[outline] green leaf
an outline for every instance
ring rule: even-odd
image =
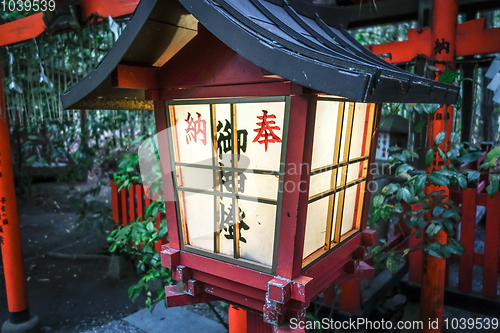
[[[490,160],[494,158],[499,158],[500,156],[500,147],[495,147],[489,152],[488,153],[486,157],[486,160]]]
[[[457,178],[458,178],[458,182],[461,188],[466,189],[468,184],[467,181],[466,177],[463,175],[458,175]]]
[[[391,152],[398,151],[402,149],[401,147],[396,146],[392,146],[388,148],[388,151]]]
[[[450,184],[449,179],[446,177],[438,173],[435,172],[437,171],[433,171],[433,172],[427,175],[428,179],[435,185],[444,186],[449,186]]]
[[[448,159],[445,153],[438,147],[438,150],[439,154],[443,160],[444,161],[446,162]]]
[[[395,184],[391,183],[387,185],[382,189],[382,194],[386,195],[384,196],[390,195],[394,193],[398,190],[399,187]]]
[[[452,238],[448,238],[448,245],[451,252],[461,256],[464,253],[464,249],[461,243],[458,241]]]
[[[403,162],[406,162],[407,161],[406,157],[402,154],[394,154],[390,156],[392,156],[392,157],[397,159]]]
[[[408,189],[403,187],[398,192],[398,193],[401,192],[401,197],[402,195],[403,200],[410,204],[413,203],[414,196],[412,195]]]
[[[27,137],[31,140],[37,140],[38,138],[38,137],[34,135],[30,135]]]
[[[458,157],[458,162],[465,164],[468,163],[476,161],[482,156],[482,152],[470,152],[472,153],[468,153],[459,158]]]
[[[439,82],[444,82],[442,83],[450,84],[454,82],[457,77],[458,74],[452,71],[446,71],[439,76]]]
[[[427,235],[427,236],[431,237],[435,235],[441,228],[441,226],[437,224],[431,223],[433,224],[430,224],[426,231]]]
[[[434,207],[434,208],[432,213],[434,217],[437,217],[441,215],[445,210],[445,208],[441,206],[438,206]]]
[[[424,189],[425,185],[425,180],[426,182],[427,176],[425,175],[420,175],[418,176],[417,176],[415,181],[414,186],[415,193],[419,193],[420,192]]]
[[[439,243],[430,243],[424,247],[424,250],[430,255],[439,258],[443,259],[445,258],[441,250],[441,244]]]
[[[410,171],[414,169],[413,167],[407,164],[402,164],[395,170],[396,175],[400,175],[407,172],[408,171]]]
[[[459,133],[455,132],[452,132],[450,136],[450,139],[451,143],[455,143],[459,141],[460,140],[460,136]]]
[[[429,166],[431,165],[434,158],[434,151],[433,149],[429,149],[426,154],[425,157],[425,161],[427,166]]]
[[[492,178],[489,185],[487,186],[486,190],[488,194],[489,194],[491,198],[498,192],[499,186],[499,181],[497,176],[496,175],[492,175]]]
[[[441,132],[436,135],[435,140],[436,145],[437,145],[441,144],[444,140],[445,138],[445,134],[447,133],[443,132]]]
[[[374,207],[381,207],[382,203],[383,205],[384,200],[384,196],[382,195],[378,195],[373,199],[373,203]]]
[[[386,265],[386,266],[389,271],[389,272],[393,274],[397,272],[399,268],[398,262],[395,256],[390,256],[387,258]]]
[[[477,171],[472,170],[468,172],[467,177],[467,178],[469,182],[477,179],[480,177],[480,173]]]
[[[422,121],[418,123],[415,128],[415,133],[419,133],[423,130],[426,125],[426,122],[424,121]]]
[[[442,247],[442,251],[445,257],[448,258],[451,256],[451,252],[452,253],[450,248],[448,244],[444,244]]]

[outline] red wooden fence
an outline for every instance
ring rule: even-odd
[[[121,225],[126,226],[132,221],[136,221],[137,217],[141,216],[140,220],[141,222],[147,207],[151,204],[152,200],[145,195],[145,192],[142,184],[132,184],[128,190],[124,188],[118,191],[118,187],[114,180],[110,180],[112,209],[113,219],[117,226]],[[159,231],[161,220],[165,218],[165,214],[161,213],[156,216],[156,227]],[[166,236],[155,244],[155,248],[159,253],[161,250],[161,245],[166,244]]]
[[[458,290],[467,293],[473,293],[473,283],[474,265],[483,266],[483,273],[481,291],[483,296],[496,299],[498,294],[497,285],[498,274],[500,266],[499,255],[500,225],[500,191],[492,199],[485,190],[489,182],[489,174],[483,173],[477,182],[477,188],[470,188],[466,190],[457,189],[451,192],[451,199],[461,206],[461,222],[455,236],[461,243],[465,250],[462,256],[452,255],[447,262],[446,285],[450,284],[449,266],[451,262],[458,262]],[[421,250],[410,253],[410,261],[409,282],[421,283],[422,259]],[[486,207],[485,236],[482,240],[476,238],[476,215],[477,205]],[[483,163],[486,153],[478,161],[461,166],[460,171],[468,169],[477,170],[479,165]],[[474,246],[476,241],[484,241],[484,252],[476,252]],[[409,245],[416,245],[420,241],[413,236]]]

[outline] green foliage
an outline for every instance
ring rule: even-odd
[[[154,248],[154,244],[166,236],[168,231],[165,217],[158,225],[158,216],[165,213],[165,205],[161,195],[146,208],[144,216],[140,216],[129,224],[113,231],[108,239],[110,243],[110,252],[115,252],[126,253],[138,259],[138,267],[146,273],[136,284],[130,287],[129,292],[129,297],[133,302],[142,293],[147,294],[146,305],[152,311],[157,303],[165,299],[165,286],[171,284],[171,273],[169,269],[161,266],[160,253]],[[129,189],[133,184],[137,184],[141,182],[138,169],[139,159],[138,154],[132,153],[123,157],[119,162],[119,171],[114,174],[115,181],[119,187],[119,191]],[[149,196],[154,197],[151,193],[158,193],[162,188],[157,184],[161,184],[161,169],[153,169],[155,178],[150,189],[153,188],[154,192],[145,193]],[[153,288],[151,281],[156,281],[160,288]],[[136,144],[145,138],[145,135],[136,140]]]
[[[418,238],[424,236],[421,243],[414,247],[398,251],[387,251],[387,245],[383,244],[375,247],[372,251],[372,255],[376,264],[393,272],[397,271],[407,254],[416,249],[422,249],[430,255],[440,258],[447,258],[454,254],[461,255],[464,250],[461,244],[453,238],[456,227],[460,219],[459,208],[450,200],[443,187],[449,188],[459,186],[465,188],[480,177],[480,172],[473,170],[458,171],[458,166],[465,163],[476,162],[482,155],[476,146],[468,142],[458,143],[458,133],[452,133],[450,137],[450,150],[445,154],[439,146],[446,139],[445,132],[436,134],[434,146],[425,153],[425,161],[428,166],[436,165],[436,158],[440,157],[444,161],[450,161],[450,165],[438,168],[431,168],[424,174],[415,171],[413,166],[409,164],[416,153],[407,150],[391,147],[390,151],[394,152],[390,158],[391,168],[396,170],[395,174],[405,180],[402,184],[390,183],[383,188],[380,194],[374,197],[372,201],[373,211],[371,217],[370,224],[376,226],[382,221],[390,220],[394,224],[402,217],[406,225],[413,230]],[[484,171],[495,165],[497,159],[500,155],[500,148],[494,148],[487,154],[486,161],[480,169]],[[497,175],[493,175],[486,192],[491,196],[495,195],[499,189],[499,181]],[[442,230],[448,235],[446,244],[442,244],[432,237]],[[426,185],[436,186],[439,190],[429,193],[423,191]],[[403,203],[411,205],[412,209],[403,212]]]

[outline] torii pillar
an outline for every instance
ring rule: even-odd
[[[10,314],[10,319],[3,324],[1,331],[3,333],[40,332],[40,327],[38,319],[35,315],[30,315],[24,266],[22,251],[20,229],[18,217],[16,200],[12,161],[9,137],[9,130],[7,120],[7,111],[5,103],[3,87],[3,76],[1,64],[0,65],[0,244],[2,252],[2,256],[7,296],[8,307]]]
[[[424,325],[423,332],[440,332],[442,328],[446,266],[446,260],[435,257],[423,252],[423,260],[420,317]],[[458,0],[434,0],[433,15],[432,38],[434,42],[433,57],[437,62],[436,66],[440,71],[437,75],[437,80],[440,74],[450,70],[454,70],[452,62],[455,60],[457,19],[458,13]],[[441,105],[435,114],[429,119],[428,136],[428,148],[434,146],[436,135],[441,132],[446,132],[445,140],[439,146],[444,152],[449,151],[451,142],[450,137],[453,130],[453,106]],[[441,169],[443,165],[449,165],[449,160],[445,163],[440,155],[436,153],[433,164],[429,167],[428,172]],[[447,240],[447,234],[441,230],[429,240],[445,244]],[[449,195],[449,188],[440,186],[427,186],[427,193],[443,190],[445,195]]]

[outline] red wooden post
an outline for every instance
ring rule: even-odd
[[[262,315],[262,314],[257,313],[252,311],[246,311],[247,313],[247,327],[246,331],[243,331],[243,333],[247,332],[252,333],[273,333],[273,326],[264,322]],[[237,333],[235,332],[231,332],[230,330],[230,333]]]
[[[431,256],[424,252],[422,285],[421,296],[420,316],[424,324],[423,332],[440,332],[442,325],[442,318],[443,314],[446,260]],[[455,58],[455,49],[456,33],[458,10],[458,0],[434,0],[433,10],[432,47],[433,58],[439,61],[453,61]],[[436,135],[441,132],[446,132],[446,137],[444,141],[440,146],[443,151],[447,151],[453,124],[453,107],[442,105],[434,115],[432,120],[429,123],[428,133],[429,137],[428,142],[430,146],[434,145]],[[441,230],[429,241],[436,242],[446,243],[446,233]],[[438,170],[445,164],[438,154],[434,162],[429,171]],[[448,188],[430,186],[426,189],[430,192],[444,189],[446,195],[450,195]],[[433,329],[429,327],[429,321],[439,320],[439,328]],[[442,63],[436,64],[442,73],[449,69]]]
[[[229,305],[228,313],[229,321],[228,323],[229,327],[229,333],[247,333],[247,311],[241,308],[239,308],[233,305]]]
[[[126,188],[122,188],[120,192],[121,196],[121,201],[122,219],[122,224],[123,226],[127,226],[129,224],[127,208],[127,200],[126,195],[127,191]]]
[[[476,218],[477,190],[476,188],[471,188],[463,191],[462,210],[462,217],[460,229],[460,241],[464,248],[464,254],[460,257],[459,266],[459,278],[458,287],[460,291],[467,292],[472,292],[472,286],[474,259],[474,234]]]
[[[27,322],[30,318],[27,290],[22,251],[21,237],[17,210],[11,151],[9,137],[9,130],[7,120],[7,111],[4,98],[2,65],[0,63],[0,242],[2,253],[4,275],[6,287],[8,307],[11,317],[10,322],[15,324]]]
[[[357,313],[361,306],[361,286],[359,280],[354,280],[352,281],[348,281],[341,284],[340,285],[339,304],[340,310],[344,311],[348,313],[353,314]]]
[[[492,298],[497,298],[497,279],[498,271],[499,249],[500,225],[499,221],[500,213],[500,194],[497,193],[492,199],[489,195],[487,198],[486,213],[486,230],[485,237],[484,256],[483,287],[482,294],[487,297]]]
[[[135,208],[135,185],[132,184],[128,192],[129,198],[129,222],[133,221],[136,219]]]
[[[305,222],[306,218],[305,214],[300,216],[303,221],[297,222],[300,208],[308,205],[306,197],[296,195],[294,191],[302,186],[302,174],[290,170],[295,170],[304,166],[303,160],[304,156],[304,143],[306,135],[306,127],[308,108],[315,107],[315,103],[309,102],[308,96],[291,96],[287,145],[296,149],[287,151],[285,165],[288,166],[284,179],[284,185],[281,214],[281,227],[275,232],[279,232],[279,239],[277,261],[278,262],[276,275],[285,279],[292,279],[298,276],[301,272],[296,269],[294,272],[294,264],[297,269],[299,261],[302,266],[302,254],[303,244],[295,244],[296,239],[297,225],[303,225],[305,230]],[[298,256],[297,250],[300,250],[300,257],[294,257],[294,251]],[[292,192],[288,190],[289,186],[293,188]],[[300,199],[305,200],[299,204]],[[308,192],[306,187],[303,192]],[[305,174],[309,176],[309,170]],[[307,168],[311,165],[307,163]],[[289,167],[293,165],[295,168]]]
[[[119,203],[117,186],[114,180],[110,180],[111,196],[111,200],[113,219],[113,220],[116,226],[120,223],[120,210]]]
[[[141,185],[135,185],[135,191],[137,198],[137,213],[139,217],[140,215],[140,221],[142,222],[144,218],[144,210],[143,206],[144,196],[144,187]]]

